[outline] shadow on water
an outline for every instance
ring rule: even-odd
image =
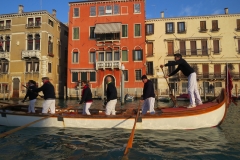
[[[0,159],[34,159],[58,159],[81,160],[113,160],[122,159],[124,150],[128,140],[131,130],[115,129],[103,129],[97,130],[91,129],[61,128],[26,128],[0,140]],[[127,156],[127,159],[151,160],[166,159],[240,159],[239,131],[240,117],[240,105],[237,106],[230,106],[227,116],[224,122],[220,127],[192,130],[167,130],[163,131],[147,130],[136,130],[133,145],[133,147]],[[0,126],[0,132],[4,132],[13,128],[8,127]],[[135,105],[135,103],[129,105]]]

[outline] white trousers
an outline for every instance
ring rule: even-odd
[[[202,103],[200,95],[198,90],[197,81],[196,74],[195,72],[191,74],[188,77],[188,93],[190,97],[190,104],[192,105],[196,105],[196,103],[198,104]]]
[[[36,99],[32,99],[34,100],[30,100],[29,103],[28,109],[28,113],[35,113],[35,105]]]
[[[108,115],[116,115],[115,107],[117,102],[117,99],[113,99],[115,100],[110,100],[106,105],[106,109],[105,114]]]
[[[151,97],[146,99],[145,99],[143,104],[142,107],[142,114],[146,114],[149,109],[150,114],[155,114],[154,106],[155,100],[155,98]]]
[[[87,103],[84,103],[83,108],[82,116],[83,115],[91,115],[89,111],[90,106],[91,108],[92,102],[88,103],[90,102]]]
[[[50,99],[52,100],[46,100],[43,102],[42,109],[42,113],[48,113],[49,108],[50,109],[50,113],[53,114],[55,113],[55,99]]]

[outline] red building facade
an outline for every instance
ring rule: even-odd
[[[78,97],[80,92],[77,81],[82,80],[88,80],[93,93],[93,97],[104,97],[105,85],[105,80],[106,76],[111,75],[118,90],[118,96],[120,96],[121,76],[122,72],[121,68],[122,64],[126,67],[123,71],[125,78],[125,88],[124,93],[134,94],[140,95],[143,85],[141,77],[146,71],[145,40],[145,0],[126,0],[122,1],[118,0],[91,0],[93,1],[70,2],[69,19],[69,32],[68,55],[68,68],[67,89],[68,97]]]

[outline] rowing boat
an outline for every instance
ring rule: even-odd
[[[227,98],[226,93],[224,89],[222,89],[221,93],[214,101],[208,102],[194,108],[189,109],[184,107],[172,108],[156,108],[156,113],[152,116],[149,112],[145,115],[140,115],[137,121],[136,129],[162,130],[181,129],[194,129],[212,127],[220,125],[223,121],[225,117],[227,110]],[[117,110],[116,115],[106,116],[103,110],[99,110],[95,109],[91,110],[90,109],[91,115],[82,115],[82,109],[70,109],[63,112],[61,108],[57,108],[55,115],[33,124],[28,127],[58,127],[63,128],[67,127],[100,129],[109,128],[115,128],[132,129],[133,123],[134,125],[137,109],[127,109]],[[43,118],[49,115],[39,113],[29,114],[27,112],[27,106],[16,105],[12,106],[10,105],[0,109],[0,125],[9,126],[21,126],[26,124]],[[40,107],[36,112],[40,111]]]

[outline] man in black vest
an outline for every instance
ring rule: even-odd
[[[112,78],[109,76],[107,76],[106,80],[107,84],[107,88],[106,93],[107,93],[107,97],[106,112],[105,110],[106,115],[115,115],[116,113],[115,108],[117,101],[117,90],[114,83],[112,82]]]

